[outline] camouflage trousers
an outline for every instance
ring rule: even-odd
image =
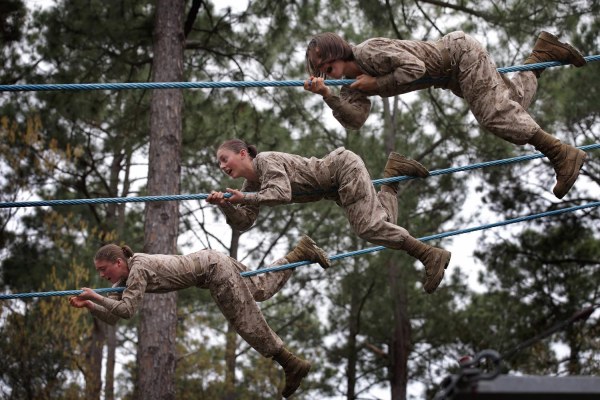
[[[497,136],[514,144],[523,145],[541,128],[533,119],[527,111],[537,91],[537,79],[532,71],[524,71],[516,73],[510,78],[498,72],[495,64],[487,52],[478,41],[462,32],[454,32],[440,39],[448,49],[454,69],[454,84],[448,87],[456,94],[464,98],[468,103],[471,111],[481,126],[485,128]]]
[[[240,273],[248,270],[246,266],[231,257],[216,251],[212,251],[210,265],[195,265],[199,276],[198,287],[209,289],[214,300],[223,314],[243,339],[264,357],[274,357],[284,346],[283,342],[269,326],[256,302],[266,300],[278,292],[287,281],[293,272],[291,269],[248,277],[242,277]],[[276,261],[273,265],[281,265],[289,262],[283,258]]]
[[[332,157],[329,168],[334,185],[338,187],[336,203],[342,207],[353,230],[359,237],[371,243],[394,249],[401,249],[405,238],[409,235],[408,231],[396,224],[398,216],[398,200],[395,194],[381,191],[377,192],[372,183],[370,175],[362,159],[351,151],[341,148],[326,157]]]

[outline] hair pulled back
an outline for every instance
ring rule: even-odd
[[[134,254],[130,247],[126,245],[120,246],[113,244],[107,244],[98,250],[95,255],[94,260],[103,261],[116,262],[119,258],[127,262]]]
[[[324,75],[318,69],[318,63],[328,62],[336,60],[350,61],[354,60],[354,56],[351,45],[337,34],[332,32],[325,32],[316,35],[312,38],[307,47],[305,58],[307,71],[310,75],[318,77]]]
[[[219,149],[226,149],[238,154],[245,149],[251,158],[255,158],[258,153],[256,146],[247,144],[248,143],[240,139],[231,139],[222,143],[219,147]]]

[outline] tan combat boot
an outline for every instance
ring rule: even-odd
[[[330,261],[325,251],[318,247],[314,241],[308,235],[303,235],[298,243],[290,253],[285,256],[289,263],[292,263],[302,261],[308,261],[317,262],[322,268],[326,269],[330,267]]]
[[[425,279],[423,285],[424,290],[428,293],[433,293],[440,284],[450,260],[451,256],[450,252],[442,249],[433,247],[422,242],[410,236],[408,236],[403,243],[403,249],[410,255],[416,258],[425,265]]]
[[[583,55],[575,48],[571,44],[560,42],[557,37],[547,32],[542,31],[539,35],[532,52],[523,64],[529,64],[556,61],[565,64],[571,64],[577,67],[581,67],[585,65],[586,61]],[[546,68],[533,71],[538,77]]]
[[[384,178],[388,178],[400,176],[407,176],[424,178],[429,176],[429,172],[423,165],[416,161],[405,157],[400,154],[395,152],[391,152],[388,157],[388,160],[384,169]],[[396,194],[399,186],[399,182],[390,182],[381,186],[388,186]]]
[[[553,190],[553,192],[557,198],[562,199],[569,191],[578,177],[581,168],[587,156],[585,152],[572,146],[563,143],[558,139],[540,129],[528,142],[545,155],[550,161],[556,173],[557,182]]]
[[[274,360],[282,366],[285,374],[285,386],[282,392],[282,396],[286,398],[290,397],[297,389],[303,379],[308,373],[312,365],[307,361],[297,357],[284,347],[278,354],[273,357]]]

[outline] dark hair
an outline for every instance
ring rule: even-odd
[[[98,250],[95,255],[94,260],[116,262],[120,258],[124,260],[127,264],[128,259],[132,257],[134,254],[130,247],[126,246],[128,245],[119,246],[115,244],[107,244]]]
[[[316,35],[312,38],[307,47],[305,58],[307,71],[310,75],[318,77],[324,75],[316,69],[318,65],[315,57],[318,57],[318,61],[321,63],[337,60],[350,61],[354,60],[354,56],[352,50],[352,46],[346,41],[338,35],[332,32],[325,32]]]
[[[231,139],[224,142],[220,145],[218,149],[224,148],[225,149],[230,150],[237,154],[241,152],[241,150],[246,150],[251,158],[255,158],[258,153],[257,147],[253,145],[249,145],[244,141],[240,139]]]

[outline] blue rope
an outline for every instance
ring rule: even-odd
[[[544,154],[538,152],[533,154],[485,162],[468,165],[464,166],[454,167],[432,171],[430,172],[430,176],[435,176],[479,169],[491,166],[497,166],[532,160],[545,157]],[[378,185],[407,180],[416,179],[415,177],[402,176],[398,177],[385,178],[373,180],[373,185]],[[592,144],[593,145],[578,146],[578,148],[586,152],[592,150],[600,149],[600,143]],[[0,203],[0,209],[2,204]]]
[[[600,201],[590,203],[583,205],[570,207],[516,218],[494,223],[488,224],[422,237],[417,239],[423,242],[487,229],[542,218],[594,207],[600,206]],[[42,297],[73,295],[81,294],[82,290],[71,290],[69,291],[43,292],[31,293],[4,294],[0,294],[0,300],[21,298]],[[293,263],[265,268],[252,271],[246,271],[239,274],[244,277],[253,276],[270,272],[274,272],[296,268],[300,266],[313,264],[313,262],[307,261],[303,261]],[[379,251],[386,249],[383,245],[335,255],[328,257],[333,261]],[[121,292],[126,288],[117,286],[116,288],[109,288],[95,289],[97,293]]]
[[[287,81],[239,81],[217,82],[150,82],[128,83],[100,83],[78,84],[34,84],[12,85],[0,85],[0,92],[37,91],[51,91],[106,90],[143,89],[177,89],[212,88],[253,87],[269,87],[304,86],[304,80],[289,80]],[[503,73],[541,69],[561,66],[566,64],[554,61],[548,62],[497,68],[498,72]],[[348,85],[354,82],[354,79],[341,79],[337,80],[327,80],[326,83],[331,86],[342,85]],[[591,55],[584,57],[587,62],[591,62],[600,61],[600,55]],[[413,83],[436,82],[432,79],[419,79]]]
[[[540,213],[516,218],[494,223],[437,234],[419,238],[420,241],[427,241],[473,232],[516,223],[575,211],[587,208],[597,207],[600,206],[600,201],[577,206]],[[295,268],[299,266],[313,264],[309,261],[302,261],[294,263],[260,269],[253,271],[242,272],[241,275],[245,277],[257,275],[269,272],[273,272]],[[335,255],[329,257],[332,261],[379,251],[386,249],[383,245]]]
[[[5,294],[0,294],[0,300],[26,298],[41,297],[64,296],[76,296],[82,293],[82,290],[66,290],[64,291],[55,291],[41,292],[27,293]],[[100,293],[123,292],[125,288],[123,287],[118,287],[112,288],[106,288],[94,289],[95,292]]]
[[[206,199],[209,195],[204,193],[193,194],[128,197],[106,198],[59,200],[26,201],[22,202],[0,202],[0,209],[5,208],[72,205],[95,204],[117,203],[140,202],[165,201],[198,200]],[[429,176],[434,176],[447,174],[484,168],[490,166],[494,166],[503,165],[536,159],[544,157],[540,152],[528,155],[473,164],[460,167],[455,167],[431,171]],[[378,185],[408,180],[417,178],[406,176],[393,177],[377,179],[372,181],[374,185]],[[577,147],[585,151],[595,150],[600,148],[600,143]],[[232,196],[228,193],[224,193],[226,198]]]

